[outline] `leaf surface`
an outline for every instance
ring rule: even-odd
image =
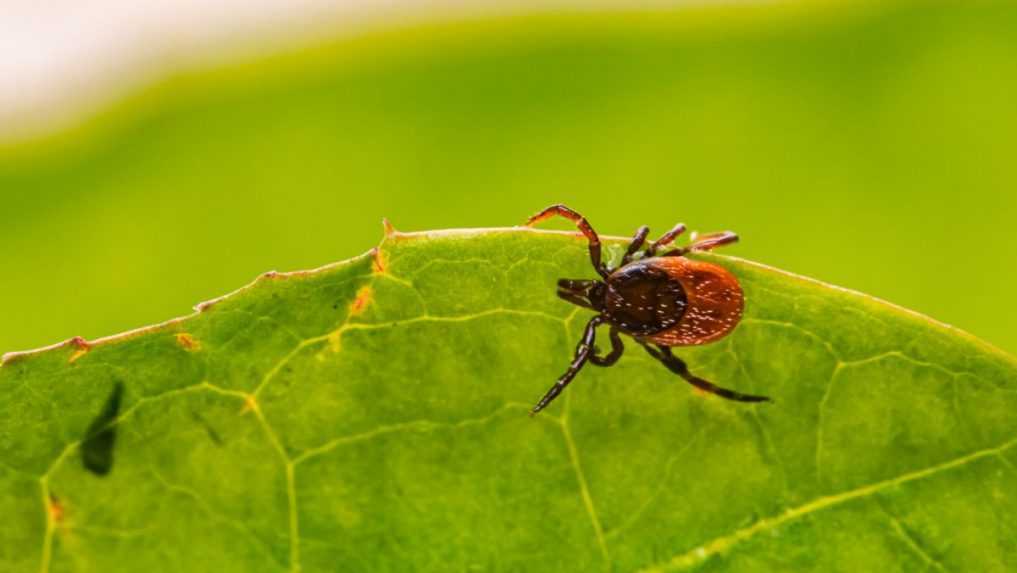
[[[592,277],[584,243],[572,233],[489,229],[388,235],[376,252],[311,272],[268,273],[235,294],[199,306],[197,314],[103,341],[74,340],[43,351],[6,356],[0,375],[0,569],[7,571],[942,571],[1017,570],[1017,365],[1012,358],[955,329],[871,298],[730,257],[708,256],[738,275],[746,294],[746,316],[732,335],[718,343],[679,351],[695,373],[733,390],[772,396],[774,404],[746,405],[699,394],[632,344],[613,368],[587,367],[557,402],[533,419],[526,412],[564,369],[589,313],[558,300],[553,291],[558,277]],[[616,260],[624,244],[611,239],[607,248]]]

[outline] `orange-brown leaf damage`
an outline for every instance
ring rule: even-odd
[[[65,508],[57,496],[50,494],[47,507],[50,519],[55,523],[59,524],[63,522],[65,515]]]
[[[374,273],[382,274],[386,272],[387,268],[387,262],[384,254],[382,250],[378,248],[374,248],[371,252],[372,260],[372,269]]]
[[[68,341],[68,345],[74,348],[75,350],[68,359],[68,363],[73,363],[89,352],[91,348],[91,344],[81,336],[76,336]]]
[[[176,341],[181,347],[188,351],[195,351],[200,349],[201,345],[191,334],[185,332],[176,334]]]
[[[365,285],[360,288],[350,306],[350,315],[357,315],[363,312],[365,308],[369,305],[373,297],[373,291],[370,285]]]

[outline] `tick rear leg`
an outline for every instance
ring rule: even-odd
[[[697,237],[687,248],[691,251],[705,251],[735,243],[739,240],[736,233],[729,231],[723,231],[704,235]]]
[[[695,376],[688,369],[686,363],[672,353],[670,347],[658,346],[654,348],[647,344],[642,344],[647,352],[652,356],[663,363],[668,369],[681,377],[690,384],[702,390],[722,397],[731,400],[745,402],[757,402],[772,401],[768,397],[744,394],[734,391],[719,387],[710,382]]]
[[[707,251],[737,242],[739,239],[736,233],[729,231],[724,231],[703,235],[698,237],[688,246],[666,253],[665,256],[682,256],[690,252],[699,251]]]
[[[645,243],[645,240],[649,232],[649,228],[646,226],[641,226],[636,232],[631,242],[628,247],[626,252],[621,261],[620,266],[623,266],[631,261],[633,257]]]
[[[587,324],[582,338],[577,346],[574,357],[567,370],[547,392],[530,412],[531,416],[546,408],[563,390],[574,378],[586,363],[592,353],[596,330],[597,326],[605,320],[599,315],[591,319]]]
[[[610,274],[601,261],[601,243],[598,235],[584,217],[570,208],[562,204],[556,204],[548,207],[528,219],[526,225],[531,226],[545,219],[555,216],[560,216],[573,221],[588,241],[591,262],[599,274],[605,278]]]
[[[604,356],[598,356],[596,347],[588,360],[596,366],[606,367],[615,364],[622,355],[624,350],[624,347],[618,330],[612,327],[610,330],[609,336],[612,348],[610,353]]]
[[[673,228],[651,244],[650,246],[646,251],[646,256],[649,257],[655,256],[657,251],[661,248],[671,244],[680,235],[685,232],[686,227],[683,223],[679,223]]]

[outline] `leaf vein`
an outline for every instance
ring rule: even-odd
[[[917,539],[903,527],[903,525],[897,517],[884,507],[880,506],[886,516],[895,534],[916,554],[924,561],[936,569],[945,573],[947,570],[942,563],[933,557],[919,544]]]
[[[528,411],[529,407],[523,403],[510,402],[487,415],[476,418],[471,418],[449,423],[423,419],[385,425],[363,432],[336,438],[318,446],[306,450],[293,458],[293,464],[298,465],[313,458],[324,455],[342,446],[371,440],[384,435],[405,432],[427,432],[444,429],[452,429],[465,427],[473,425],[481,425],[493,420],[508,410],[519,410]]]
[[[749,539],[762,532],[774,529],[813,513],[858,499],[868,497],[890,487],[898,486],[928,478],[953,469],[964,466],[990,456],[997,456],[1017,445],[1017,437],[997,447],[979,450],[951,460],[884,480],[835,494],[817,498],[805,504],[788,509],[778,515],[760,520],[754,524],[708,541],[693,549],[675,556],[666,562],[641,569],[639,573],[662,573],[670,571],[689,570],[703,563],[710,558],[726,551],[732,547]]]

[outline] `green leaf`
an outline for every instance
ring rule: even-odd
[[[716,344],[680,350],[694,372],[732,389],[771,396],[776,402],[749,406],[697,393],[631,343],[614,368],[587,368],[550,409],[531,419],[526,412],[566,367],[588,312],[566,304],[553,294],[556,278],[592,276],[584,244],[576,235],[516,229],[390,234],[376,252],[310,272],[272,273],[184,318],[101,341],[74,340],[39,352],[7,355],[0,373],[0,569],[6,571],[852,571],[1000,571],[1017,569],[1017,369],[1014,359],[955,329],[880,301],[746,261],[710,255],[738,276],[746,293],[746,316],[732,335]],[[611,239],[607,248],[617,259],[623,243]]]

